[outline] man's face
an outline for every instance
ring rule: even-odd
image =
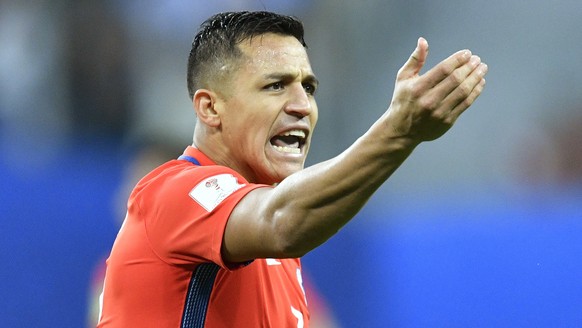
[[[242,42],[239,46],[245,56],[233,74],[229,89],[222,101],[221,128],[223,138],[228,154],[227,165],[235,169],[251,182],[270,184],[277,183],[293,173],[303,169],[313,131],[318,115],[314,93],[317,86],[317,81],[311,68],[306,51],[299,41],[293,37],[273,34],[267,34]]]

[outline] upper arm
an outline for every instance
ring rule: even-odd
[[[221,251],[224,262],[234,263],[247,261],[257,258],[282,257],[279,244],[281,240],[277,233],[275,216],[277,214],[272,212],[269,205],[269,198],[273,192],[274,188],[265,186],[264,188],[256,188],[249,192],[239,201],[230,214],[225,229]]]

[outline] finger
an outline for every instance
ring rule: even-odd
[[[487,72],[488,68],[486,64],[482,63],[477,70],[476,68],[474,75],[477,80],[477,84],[475,86],[465,98],[461,99],[453,109],[450,113],[455,117],[459,116],[474,103],[474,102],[481,94],[484,89],[486,82],[484,76]]]
[[[438,64],[423,75],[418,83],[421,83],[424,88],[433,88],[446,78],[452,74],[455,70],[464,65],[472,58],[472,53],[468,50],[462,50],[453,54]]]
[[[455,107],[460,101],[466,97],[476,85],[481,77],[477,74],[474,74],[481,63],[480,56],[472,55],[469,62],[451,72],[446,78],[430,90],[430,97],[433,99],[438,99],[443,113],[449,113],[451,109]]]
[[[428,53],[428,42],[424,38],[420,37],[417,42],[417,46],[405,64],[399,69],[397,76],[397,80],[402,80],[410,78],[417,76],[420,71],[425,64]]]

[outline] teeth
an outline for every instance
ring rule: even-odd
[[[300,140],[299,143],[295,143],[294,145],[285,146],[272,144],[272,145],[277,151],[285,153],[297,154],[301,154],[301,149],[300,144]],[[304,131],[300,130],[290,130],[278,135],[281,137],[295,137],[301,140],[305,139],[306,138],[306,134]]]
[[[297,154],[300,154],[301,151],[300,148],[295,148],[285,147],[273,145],[273,147],[277,150],[281,152]]]
[[[295,136],[301,138],[305,138],[305,132],[301,130],[292,130],[288,131],[281,135],[286,136]]]

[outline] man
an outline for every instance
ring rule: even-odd
[[[180,158],[160,166],[141,180],[130,196],[127,215],[110,255],[105,279],[100,327],[308,327],[309,313],[302,285],[300,257],[329,239],[359,211],[369,198],[421,142],[435,139],[443,135],[483,91],[487,66],[467,50],[457,52],[424,74],[419,75],[428,54],[428,43],[421,37],[411,56],[397,74],[395,90],[390,107],[352,146],[336,157],[305,169],[304,164],[318,112],[314,96],[318,83],[310,65],[303,38],[303,25],[294,18],[266,12],[235,12],[215,15],[205,22],[193,42],[188,68],[188,86],[197,118],[193,143]]]

